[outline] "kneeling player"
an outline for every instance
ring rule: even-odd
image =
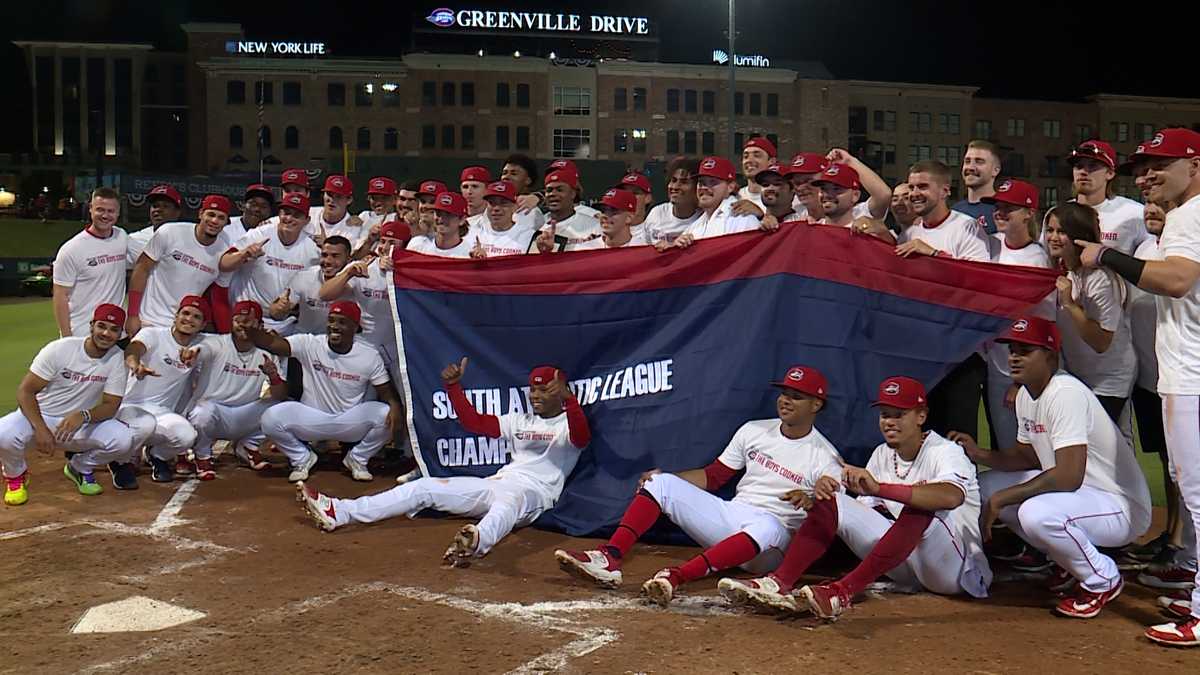
[[[884,574],[911,591],[922,589],[946,595],[964,592],[976,597],[985,597],[992,576],[982,551],[979,532],[979,496],[975,469],[959,445],[921,427],[928,416],[926,391],[919,381],[895,376],[881,382],[878,400],[880,429],[886,441],[875,449],[865,469],[849,466],[843,468],[843,485],[860,495],[857,500],[818,483],[805,520],[792,539],[783,561],[770,576],[752,580],[723,579],[718,588],[734,604],[749,604],[764,609],[790,611],[810,610],[820,618],[835,619],[850,605],[851,599]],[[789,593],[796,581],[828,548],[836,535],[863,561],[848,574],[833,583],[801,587],[795,594]]]
[[[495,544],[515,528],[528,525],[557,502],[567,478],[590,439],[590,429],[581,407],[566,385],[565,376],[558,369],[547,366],[535,368],[529,376],[531,413],[509,413],[503,416],[481,415],[472,407],[460,384],[468,360],[464,357],[459,365],[449,364],[442,374],[455,414],[468,432],[506,440],[512,450],[512,461],[490,477],[419,478],[378,494],[347,500],[330,498],[300,483],[296,493],[306,512],[322,530],[329,531],[352,522],[369,523],[401,515],[412,517],[427,508],[481,520],[461,528],[442,558],[450,566],[467,566],[472,558],[485,556]]]
[[[1118,548],[1127,545],[1146,532],[1151,522],[1150,493],[1133,451],[1090,388],[1069,373],[1059,370],[1061,340],[1055,323],[1033,317],[1018,320],[997,342],[1009,343],[1009,364],[1014,382],[1022,387],[1016,398],[1017,446],[999,451],[981,451],[969,436],[952,434],[974,460],[994,468],[980,476],[980,488],[985,501],[981,524],[985,538],[998,518],[1026,542],[1046,554],[1062,569],[1051,578],[1052,589],[1066,591],[1079,582],[1078,593],[1059,602],[1054,611],[1071,618],[1092,618],[1121,593],[1124,584],[1116,562],[1096,547]]]
[[[776,402],[777,418],[747,421],[735,434],[721,455],[706,467],[671,475],[652,469],[641,477],[637,494],[608,543],[599,550],[580,551],[558,550],[554,553],[562,570],[603,587],[615,588],[622,582],[621,564],[637,540],[664,514],[706,550],[681,566],[664,569],[642,585],[643,593],[665,607],[680,585],[721,570],[738,566],[762,574],[778,565],[792,532],[806,516],[784,497],[798,491],[811,492],[818,483],[825,483],[825,490],[837,492],[841,460],[835,448],[812,424],[825,403],[827,383],[820,371],[804,366],[793,366],[781,381],[772,384],[780,389]],[[713,494],[743,468],[746,473],[738,483],[734,498],[728,502]]]

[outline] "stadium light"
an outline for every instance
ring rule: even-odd
[[[486,54],[485,53],[483,49],[479,49],[477,52],[477,56],[480,57],[482,57]]]
[[[549,54],[549,59],[553,61],[554,60],[556,60],[557,56],[556,57],[556,52],[552,51]]]
[[[518,59],[522,56],[519,50],[517,50],[513,52],[513,57]]]

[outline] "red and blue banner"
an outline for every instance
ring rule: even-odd
[[[747,420],[775,417],[775,390],[768,385],[794,363],[818,367],[829,380],[829,399],[816,424],[851,463],[863,464],[880,439],[877,414],[869,406],[881,379],[897,374],[913,377],[932,387],[947,371],[1054,289],[1053,271],[924,257],[900,259],[888,244],[845,228],[794,224],[770,234],[754,232],[702,240],[691,247],[660,253],[649,247],[510,257],[476,261],[437,258],[397,251],[394,290],[402,376],[414,449],[426,476],[490,475],[509,459],[502,441],[471,436],[456,423],[439,376],[445,365],[470,357],[463,386],[479,411],[495,414],[529,410],[526,381],[531,367],[550,363],[564,370],[592,425],[592,444],[583,453],[556,508],[542,517],[540,524],[578,536],[614,526],[632,496],[638,475],[653,466],[672,472],[705,466],[720,453],[736,429]]]

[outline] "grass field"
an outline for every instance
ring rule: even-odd
[[[52,257],[60,245],[83,228],[80,222],[55,220],[43,223],[36,219],[0,218],[0,257]]]

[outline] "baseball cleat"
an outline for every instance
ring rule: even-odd
[[[760,611],[773,612],[796,613],[801,611],[801,607],[797,604],[795,596],[785,592],[777,581],[771,575],[759,578],[746,580],[731,578],[724,578],[718,584],[719,593],[733,606],[747,606]]]
[[[1019,559],[1026,554],[1029,549],[1027,545],[1019,542],[1014,548],[997,551],[990,550],[986,553],[990,559],[1005,562],[1011,562]]]
[[[103,492],[102,486],[96,483],[93,472],[84,473],[74,470],[68,462],[64,466],[63,473],[69,480],[75,484],[80,494],[87,496],[96,496]]]
[[[677,584],[675,580],[676,572],[674,568],[667,568],[659,571],[642,585],[640,593],[661,607],[667,607],[673,598]]]
[[[405,484],[416,480],[422,477],[421,469],[418,467],[407,473],[397,476],[396,481],[397,484]]]
[[[181,454],[177,456],[174,468],[175,475],[186,478],[194,476],[197,472],[196,467],[193,462],[189,460],[186,454]]]
[[[1200,646],[1200,618],[1193,617],[1186,620],[1157,625],[1147,628],[1144,634],[1149,639],[1159,644],[1171,646],[1188,647]]]
[[[168,483],[174,481],[174,472],[172,466],[168,461],[157,458],[147,450],[144,453],[145,459],[151,467],[151,477],[154,482],[163,483]]]
[[[1024,551],[1016,557],[1008,561],[1012,569],[1023,572],[1032,573],[1042,572],[1048,570],[1054,564],[1042,552],[1027,546]]]
[[[1051,568],[1051,573],[1047,580],[1047,588],[1051,591],[1057,594],[1065,594],[1070,592],[1077,585],[1077,581],[1071,574],[1061,567],[1056,564]]]
[[[215,480],[216,474],[214,464],[211,459],[197,459],[195,462],[196,477],[202,481],[208,481]]]
[[[138,484],[136,470],[132,463],[128,463],[110,462],[108,466],[112,479],[113,487],[118,490],[134,490],[138,489]]]
[[[294,466],[288,477],[288,481],[293,483],[309,479],[309,473],[316,464],[318,460],[318,456],[310,450],[307,455],[300,465]]]
[[[342,460],[343,465],[350,473],[352,478],[357,481],[367,482],[372,481],[374,477],[368,470],[366,465],[358,461],[347,453]]]
[[[1185,619],[1191,618],[1191,611],[1192,605],[1190,597],[1190,592],[1180,591],[1175,591],[1170,594],[1165,596],[1158,596],[1157,602],[1164,612],[1175,617]]]
[[[1059,602],[1055,608],[1056,612],[1064,616],[1081,619],[1088,619],[1093,618],[1099,614],[1105,605],[1114,600],[1120,595],[1123,589],[1123,579],[1118,577],[1117,582],[1111,590],[1098,593],[1089,591],[1081,587],[1075,596],[1065,598]]]
[[[1154,539],[1142,545],[1138,546],[1127,547],[1127,551],[1129,558],[1141,561],[1145,563],[1153,562],[1163,551],[1169,548],[1173,548],[1170,544],[1170,533],[1164,532]]]
[[[261,471],[271,467],[271,463],[265,460],[258,448],[249,448],[239,443],[234,448],[234,454],[239,460],[251,469],[255,471]]]
[[[5,505],[16,506],[24,504],[28,501],[28,470],[19,476],[15,477],[4,476],[6,486],[4,498]]]
[[[1190,570],[1174,564],[1160,567],[1156,566],[1144,569],[1137,577],[1138,583],[1153,588],[1179,590],[1189,590],[1194,587],[1197,574],[1196,570]]]
[[[615,589],[621,585],[623,579],[621,571],[615,562],[603,550],[593,550],[579,551],[558,549],[553,553],[561,570],[579,579],[593,583],[603,588]]]
[[[302,481],[297,481],[296,486],[296,499],[301,505],[303,510],[319,529],[326,532],[330,532],[337,528],[336,517],[336,509],[331,498],[308,486]]]
[[[851,605],[851,599],[839,585],[835,583],[812,586],[803,586],[797,592],[801,599],[807,603],[809,610],[816,616],[831,621],[837,620]]]
[[[468,567],[471,560],[475,555],[479,545],[480,534],[477,525],[469,524],[462,527],[455,536],[451,544],[446,551],[443,557],[443,564],[453,567]]]

